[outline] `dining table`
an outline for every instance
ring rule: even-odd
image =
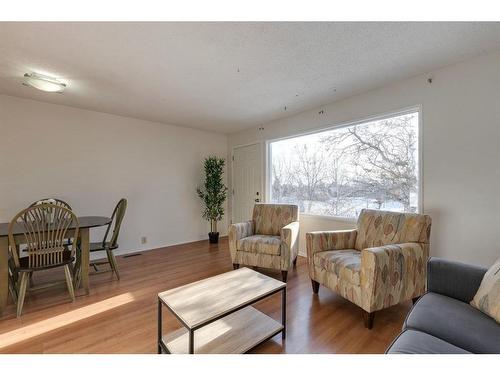
[[[105,226],[111,224],[111,218],[102,216],[82,216],[78,218],[78,223],[80,242],[80,248],[76,251],[81,251],[81,286],[86,294],[90,293],[89,275],[90,253],[90,229]],[[0,317],[2,316],[8,303],[9,293],[8,263],[9,257],[9,227],[10,223],[0,223]],[[17,243],[24,243],[24,235],[21,226],[13,225],[13,234]],[[71,237],[76,228],[76,223],[68,228],[68,237]]]

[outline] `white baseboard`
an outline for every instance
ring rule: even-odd
[[[139,253],[155,250],[178,245],[183,245],[203,241],[206,239],[202,239],[196,238],[198,239],[189,240],[181,242],[177,242],[165,244],[157,245],[145,248],[137,249],[125,249],[123,250],[119,249],[114,252],[115,256],[120,256]],[[104,259],[105,257],[104,253],[98,252],[100,253],[91,253],[90,259],[93,260]],[[220,239],[227,237],[228,236],[221,236]],[[206,241],[208,241],[207,237]]]

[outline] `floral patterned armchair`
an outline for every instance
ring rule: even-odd
[[[229,245],[233,266],[236,270],[241,265],[254,266],[282,270],[282,279],[286,283],[287,273],[293,263],[295,267],[298,253],[299,227],[298,216],[298,206],[294,205],[274,204],[255,204],[253,212],[252,220],[243,223],[233,224],[229,226]]]
[[[429,256],[429,244],[431,225],[431,218],[427,215],[400,213],[365,209],[361,211],[355,230],[312,232],[306,234],[306,242],[309,271],[314,293],[318,293],[319,285],[324,285],[362,308],[365,326],[371,329],[373,325],[374,312],[420,296],[426,291],[426,263]]]

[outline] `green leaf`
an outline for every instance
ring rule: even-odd
[[[225,163],[225,159],[214,156],[210,156],[204,160],[205,182],[203,188],[199,187],[195,190],[202,201],[204,207],[202,217],[211,222],[213,227],[215,222],[221,220],[224,214],[224,205],[227,195],[227,188],[224,184],[223,177]]]

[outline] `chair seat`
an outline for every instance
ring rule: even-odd
[[[46,266],[42,267],[30,267],[29,264],[29,257],[25,257],[19,258],[20,267],[18,269],[19,272],[22,272],[38,270],[48,269],[62,266],[73,262],[76,259],[72,256],[71,255],[71,251],[67,250],[63,251],[63,258],[62,262],[55,265]]]
[[[354,285],[360,286],[361,253],[360,251],[353,249],[347,249],[343,250],[335,250],[318,252],[313,255],[313,262],[316,267],[323,269],[335,274],[337,278],[342,279]]]
[[[90,248],[90,252],[101,251],[108,249],[112,250],[118,248],[118,245],[113,246],[112,247],[110,242],[106,242],[104,246],[102,242],[93,242],[95,243],[90,243],[89,248]]]
[[[240,251],[263,254],[274,255],[279,256],[281,253],[281,239],[279,236],[263,235],[255,235],[243,238],[237,241],[237,249]]]

